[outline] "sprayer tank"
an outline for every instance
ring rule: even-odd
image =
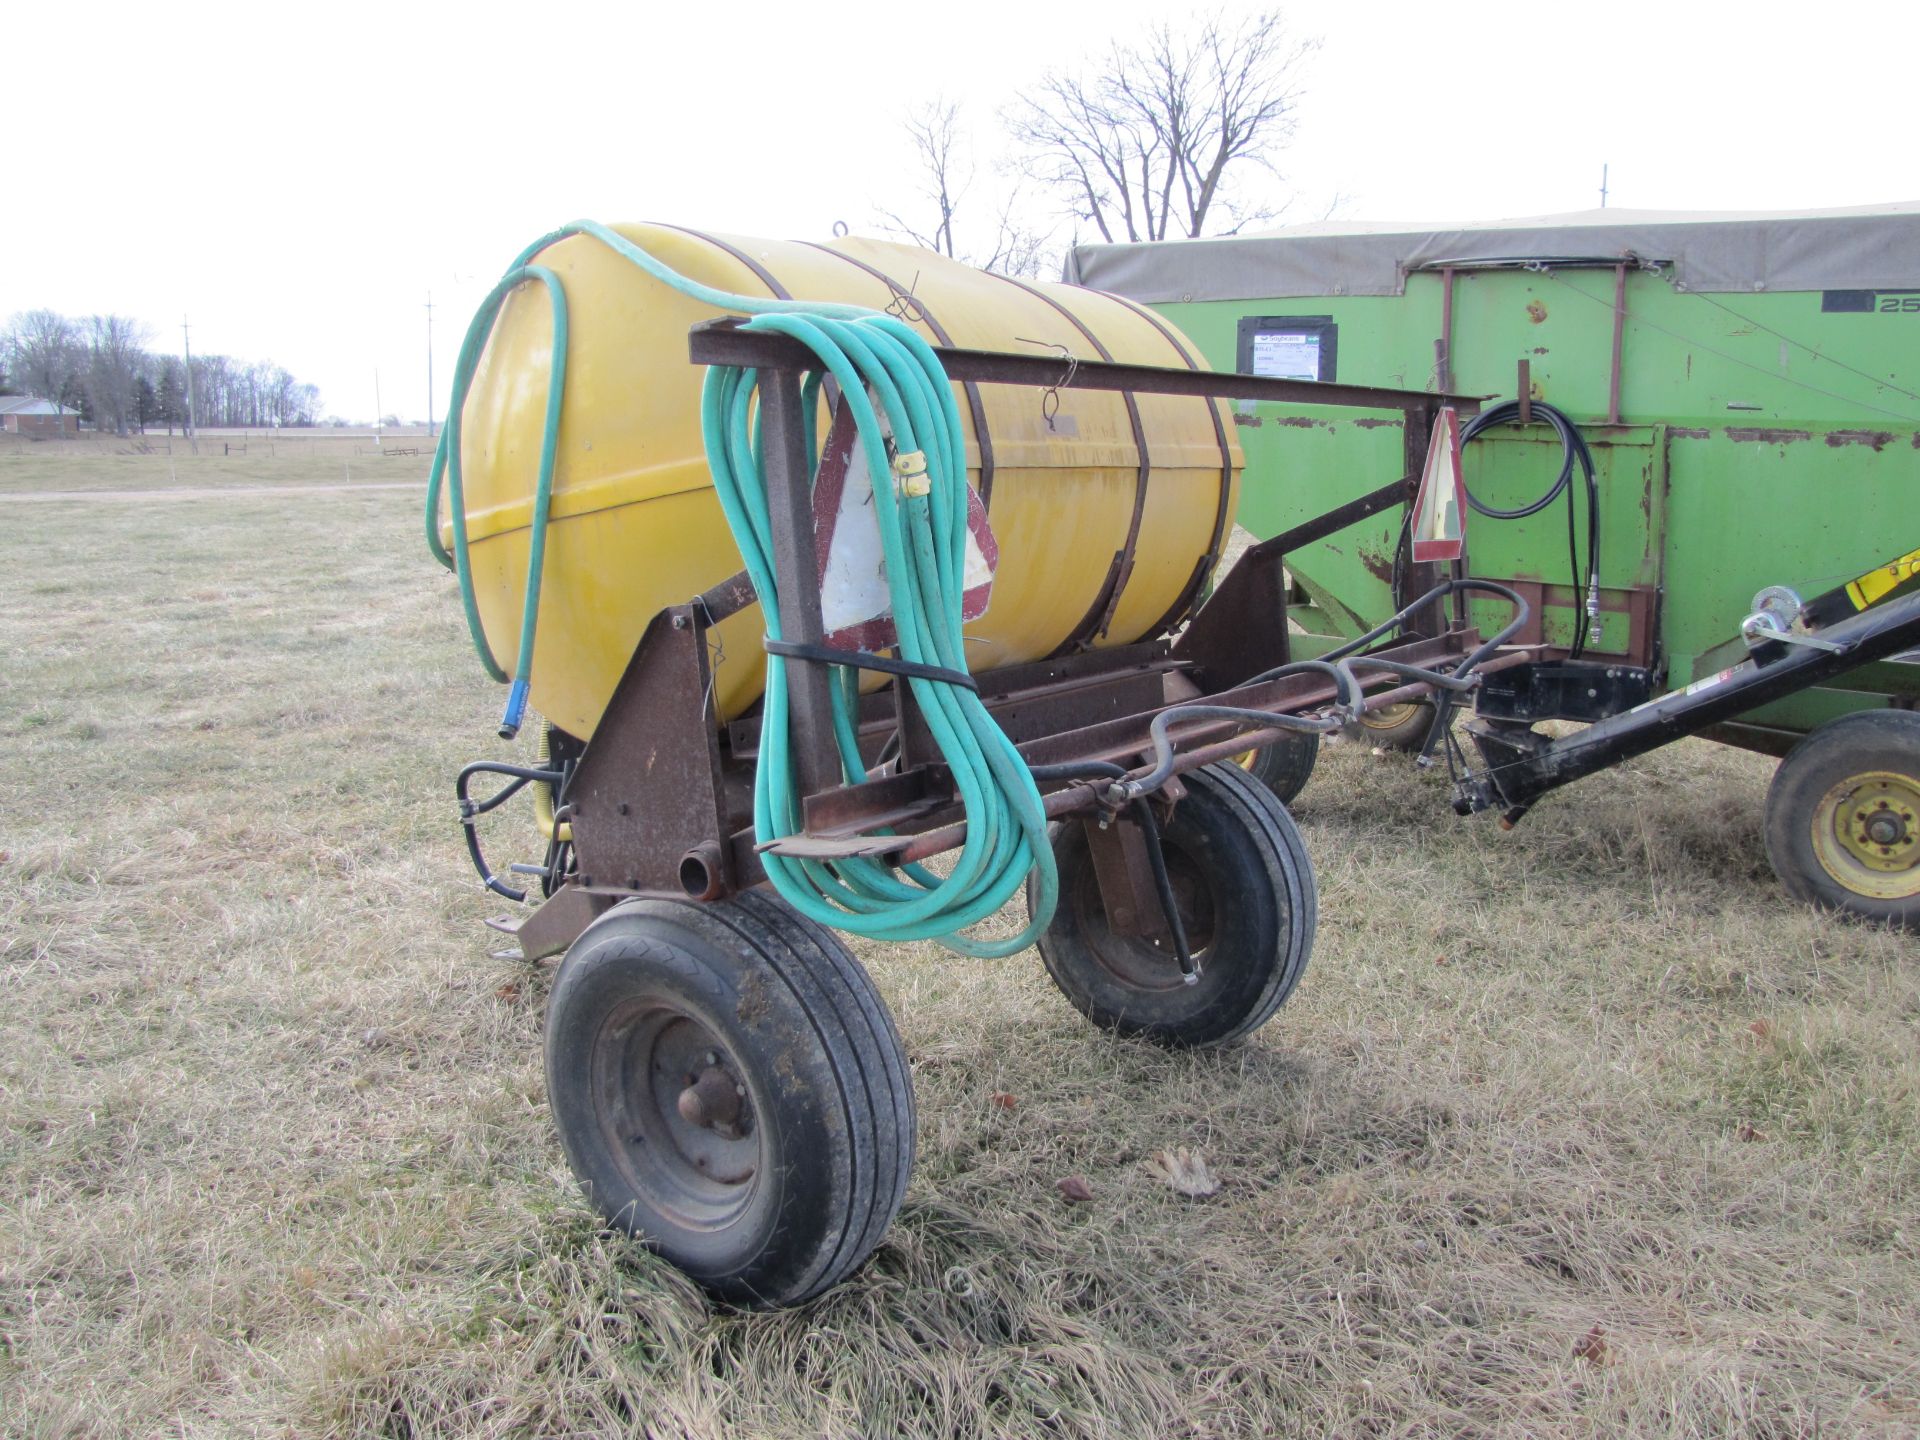
[[[720,313],[669,289],[591,238],[557,241],[536,260],[560,275],[569,299],[571,338],[532,678],[532,706],[575,736],[590,737],[645,625],[656,612],[722,582],[741,567],[706,468],[700,428],[701,369],[688,362],[688,330]],[[1128,643],[1162,630],[1194,596],[1231,523],[1242,459],[1230,419],[1216,401],[1159,395],[967,385],[956,395],[967,434],[969,480],[984,495],[1000,558],[990,608],[966,630],[975,671],[1039,659],[1076,648]],[[726,291],[894,308],[935,344],[1064,357],[1116,361],[1184,368],[1205,363],[1171,325],[1129,301],[1074,287],[1004,278],[911,247],[852,238],[821,245],[706,235],[663,225],[621,225],[620,232],[684,275]],[[528,285],[509,297],[474,378],[463,419],[462,450],[472,574],[479,612],[492,650],[511,669],[516,656],[552,340],[545,290]],[[761,611],[752,605],[719,625],[715,693],[723,718],[741,713],[762,689]]]

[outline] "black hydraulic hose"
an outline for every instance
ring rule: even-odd
[[[1242,682],[1238,689],[1300,673],[1322,673],[1335,680],[1337,703],[1351,708],[1358,707],[1362,697],[1358,682],[1349,672],[1336,663],[1337,653],[1332,657],[1291,662],[1260,673]],[[1281,725],[1277,728],[1301,728],[1309,726],[1318,731],[1318,723],[1287,716],[1268,716],[1273,720],[1294,720],[1296,725]]]
[[[1571,482],[1576,463],[1580,463],[1591,476],[1591,455],[1573,423],[1563,412],[1545,402],[1533,401],[1530,406],[1533,416],[1544,421],[1553,428],[1562,442],[1563,454],[1561,467],[1552,485],[1535,500],[1513,509],[1502,509],[1488,505],[1471,494],[1462,479],[1461,490],[1470,507],[1476,512],[1493,519],[1508,520],[1525,518],[1545,509],[1567,489]],[[1462,448],[1496,425],[1519,425],[1520,406],[1517,400],[1496,405],[1471,417],[1461,431]]]
[[[1153,769],[1136,781],[1117,782],[1108,792],[1115,802],[1132,800],[1158,789],[1172,774],[1176,756],[1168,730],[1175,722],[1199,719],[1233,720],[1251,729],[1271,729],[1315,735],[1339,731],[1362,708],[1363,690],[1351,667],[1360,663],[1446,691],[1463,691],[1478,683],[1473,671],[1524,626],[1531,610],[1519,592],[1497,582],[1467,578],[1443,581],[1382,624],[1317,660],[1292,662],[1249,678],[1247,686],[1301,673],[1322,673],[1334,678],[1337,697],[1334,714],[1318,718],[1282,714],[1266,710],[1201,703],[1176,705],[1159,712],[1149,725],[1155,760]],[[1450,673],[1352,652],[1396,629],[1423,606],[1457,592],[1488,593],[1511,602],[1515,611],[1508,624],[1461,660]],[[1043,769],[1072,770],[1070,766],[1035,769],[1036,778],[1071,778],[1065,774],[1050,776]]]
[[[1514,509],[1501,509],[1482,502],[1461,482],[1461,491],[1471,509],[1491,519],[1510,520],[1525,518],[1546,509],[1555,499],[1566,493],[1569,554],[1575,616],[1575,633],[1569,656],[1576,659],[1585,651],[1593,616],[1582,603],[1597,601],[1597,594],[1590,593],[1598,563],[1600,518],[1593,456],[1575,424],[1562,412],[1545,402],[1530,401],[1531,413],[1552,427],[1562,443],[1562,464],[1551,486],[1536,499]],[[1520,424],[1520,406],[1517,400],[1496,405],[1472,417],[1462,431],[1462,448],[1495,426]],[[1577,466],[1585,488],[1588,529],[1587,555],[1584,571],[1579,556],[1575,500],[1570,485]]]
[[[1498,582],[1474,578],[1457,578],[1443,581],[1367,632],[1323,654],[1321,661],[1335,665],[1376,641],[1402,628],[1411,617],[1429,604],[1455,593],[1485,593],[1507,600],[1516,608],[1508,624],[1463,659],[1454,669],[1454,675],[1467,675],[1523,627],[1531,613],[1530,606],[1516,590]],[[1254,677],[1254,681],[1268,679],[1284,672],[1284,668]],[[1426,673],[1415,678],[1428,679]]]
[[[1156,714],[1149,727],[1155,758],[1154,768],[1140,780],[1117,782],[1110,792],[1115,800],[1131,800],[1159,789],[1173,773],[1176,758],[1173,743],[1167,732],[1172,723],[1195,719],[1234,720],[1247,729],[1275,729],[1296,733],[1318,735],[1332,733],[1343,728],[1354,711],[1344,705],[1337,707],[1340,713],[1322,718],[1288,715],[1258,709],[1204,704],[1176,705]],[[1343,681],[1351,681],[1351,676],[1342,676]]]
[[[1474,676],[1452,675],[1420,667],[1371,656],[1354,656],[1339,662],[1350,670],[1362,665],[1409,680],[1423,682],[1436,688],[1454,691],[1464,691],[1475,687],[1477,680]]]
[[[541,782],[558,785],[563,778],[563,772],[488,761],[478,761],[465,766],[456,777],[456,793],[467,846],[471,860],[486,889],[516,902],[525,902],[526,892],[502,883],[487,863],[479,844],[475,822],[479,816],[498,807],[530,783]],[[473,777],[482,774],[496,774],[508,777],[511,782],[486,800],[476,801],[469,797],[468,788]]]

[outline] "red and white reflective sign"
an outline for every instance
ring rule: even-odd
[[[1464,495],[1461,477],[1461,442],[1457,412],[1451,407],[1443,407],[1436,418],[1415,502],[1411,535],[1412,560],[1417,564],[1461,559],[1464,549]]]
[[[816,552],[826,644],[838,648],[880,651],[897,643],[890,590],[864,446],[852,417],[843,407],[836,409],[816,477],[813,496]],[[999,556],[997,545],[979,495],[968,485],[968,530],[963,573],[962,619],[975,620],[986,612]]]

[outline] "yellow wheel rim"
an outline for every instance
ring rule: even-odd
[[[1902,900],[1920,894],[1920,778],[1890,771],[1871,771],[1848,777],[1828,790],[1814,809],[1811,834],[1813,849],[1821,865],[1836,882],[1856,894],[1879,900]]]
[[[1231,758],[1231,762],[1248,771],[1252,771],[1257,760],[1259,752],[1251,749]]]
[[[1408,701],[1361,713],[1359,723],[1365,728],[1383,731],[1393,729],[1410,721],[1421,706],[1421,701]]]

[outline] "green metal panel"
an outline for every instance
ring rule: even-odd
[[[1689,294],[1652,271],[1626,273],[1619,426],[1607,425],[1616,272],[1609,268],[1456,270],[1451,351],[1453,390],[1506,398],[1515,393],[1517,360],[1528,361],[1532,394],[1571,414],[1592,444],[1601,485],[1603,605],[1614,608],[1632,584],[1660,587],[1654,622],[1669,685],[1718,667],[1702,658],[1735,634],[1756,590],[1779,582],[1812,596],[1920,543],[1920,300],[1920,296],[1874,295],[1864,309],[1824,309],[1821,293]],[[1404,469],[1398,415],[1244,405],[1237,417],[1248,466],[1238,521],[1257,536],[1269,536],[1372,488]],[[1421,271],[1398,297],[1319,297],[1162,305],[1219,368],[1235,367],[1241,316],[1330,315],[1338,326],[1338,380],[1433,389],[1445,294],[1441,275]],[[1288,559],[1328,630],[1350,636],[1389,613],[1388,575],[1401,517],[1397,511],[1359,524]],[[1566,584],[1568,573],[1565,509],[1559,503],[1537,516],[1509,523],[1471,516],[1466,544],[1473,574]],[[1540,492],[1558,467],[1558,445],[1544,432],[1503,431],[1470,447],[1465,474],[1473,493],[1505,509]],[[1802,730],[1836,712],[1920,691],[1916,666],[1883,665],[1839,689],[1768,706],[1765,724]],[[1571,595],[1549,596],[1546,638],[1564,641],[1572,624]],[[1625,645],[1626,619],[1608,614],[1602,653]]]

